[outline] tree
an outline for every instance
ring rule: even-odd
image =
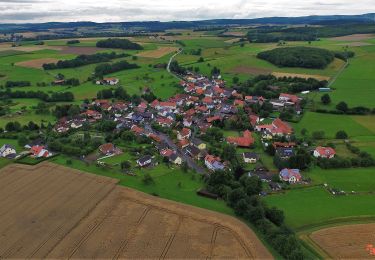
[[[124,170],[129,170],[131,167],[131,163],[128,161],[125,161],[121,162],[121,169]]]
[[[347,103],[346,103],[342,101],[343,102],[341,102],[336,105],[336,109],[345,113],[349,110]]]
[[[150,174],[146,173],[143,178],[142,181],[145,185],[150,185],[155,183],[154,179],[152,178]]]
[[[238,84],[239,83],[239,79],[236,75],[235,78],[234,76],[232,80],[233,84]]]
[[[265,212],[267,218],[276,225],[279,226],[281,226],[284,222],[284,215],[283,211],[276,208],[277,207],[273,207],[271,208],[267,208]]]
[[[182,171],[186,173],[187,171],[188,173],[189,167],[187,163],[188,162],[183,162],[181,166]]]
[[[343,130],[341,130],[337,132],[336,135],[336,139],[346,139],[348,138],[348,134]]]
[[[28,138],[24,135],[23,134],[19,136],[18,139],[18,144],[19,146],[23,147],[29,142]]]
[[[321,102],[325,105],[327,105],[331,103],[331,99],[329,95],[328,94],[324,94],[321,98]]]

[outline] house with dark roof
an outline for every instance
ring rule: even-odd
[[[288,182],[291,184],[293,184],[298,183],[302,181],[302,177],[300,173],[299,169],[289,169],[285,168],[280,171],[279,176],[282,181]]]
[[[8,144],[4,144],[0,149],[0,157],[7,158],[15,158],[17,154],[15,148],[12,146]]]
[[[207,168],[213,171],[215,171],[224,170],[225,166],[224,165],[219,157],[216,157],[212,155],[207,154],[205,158],[205,164]]]
[[[152,157],[149,155],[145,155],[147,156],[144,156],[140,158],[137,160],[137,164],[141,167],[145,167],[151,165],[152,161]]]
[[[253,164],[257,162],[259,159],[259,155],[253,152],[244,152],[242,155],[245,163],[249,163]]]

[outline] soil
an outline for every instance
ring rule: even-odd
[[[62,48],[61,53],[64,54],[69,54],[84,55],[88,55],[97,53],[97,52],[105,50],[106,49],[94,47],[87,47],[69,46],[63,46],[65,47],[60,47]]]
[[[272,70],[261,68],[254,67],[242,66],[238,66],[231,70],[231,72],[241,74],[261,75],[266,75],[272,73]]]
[[[37,59],[20,62],[19,62],[14,65],[18,66],[30,68],[34,68],[41,69],[43,65],[43,64],[48,63],[55,63],[59,60],[58,59],[50,58],[45,58],[41,59]]]
[[[373,34],[353,34],[351,35],[350,35],[338,37],[331,38],[332,40],[343,41],[358,41],[367,40],[375,37],[375,35]]]
[[[174,52],[178,50],[178,48],[174,47],[159,47],[159,48],[155,50],[145,51],[138,54],[137,56],[141,57],[150,58],[160,58],[172,52]]]
[[[308,79],[309,78],[314,78],[318,80],[327,80],[327,81],[331,78],[329,77],[320,75],[304,74],[286,73],[278,72],[274,72],[271,74],[277,77],[296,77]]]
[[[0,170],[0,258],[171,258],[272,258],[272,256],[252,231],[244,224],[233,217],[169,201],[116,185],[116,180],[87,173],[46,162],[37,166],[11,165]]]

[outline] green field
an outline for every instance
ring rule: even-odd
[[[362,117],[360,116],[352,116],[342,115],[326,114],[310,112],[306,112],[300,122],[293,125],[295,132],[299,135],[303,128],[307,129],[309,134],[315,131],[324,131],[326,138],[335,138],[337,131],[341,130],[345,130],[350,137],[365,136],[370,136],[375,134],[375,129],[370,127],[366,127],[356,121]],[[375,120],[375,116],[372,116],[366,119]]]
[[[332,195],[322,187],[310,187],[312,188],[307,188],[291,190],[281,195],[274,195],[268,196],[264,199],[267,204],[271,206],[276,206],[284,211],[286,218],[286,223],[295,229],[302,229],[312,225],[318,225],[330,221],[345,218],[364,216],[375,216],[375,212],[374,208],[375,204],[375,195],[358,195],[336,196]]]
[[[115,178],[120,180],[119,184],[142,191],[146,193],[175,201],[184,203],[228,214],[233,215],[233,211],[222,201],[214,200],[201,197],[196,195],[196,191],[204,185],[200,176],[192,173],[184,173],[178,168],[169,168],[164,165],[160,165],[151,169],[135,169],[133,172],[137,174],[137,176],[130,176],[120,173],[118,169],[102,168],[93,165],[87,166],[82,162],[74,159],[72,165],[66,165],[66,161],[70,158],[61,155],[52,159],[51,162],[63,165],[84,171],[104,176]],[[142,180],[145,173],[149,173],[153,178],[156,184],[145,185]]]

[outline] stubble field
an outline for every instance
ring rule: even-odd
[[[138,258],[218,258],[272,258],[272,256],[248,227],[234,218],[216,213],[160,199],[116,185],[116,180],[88,174],[49,163],[43,163],[37,166],[10,165],[0,171],[0,228],[2,235],[0,239],[0,257],[5,258]]]

